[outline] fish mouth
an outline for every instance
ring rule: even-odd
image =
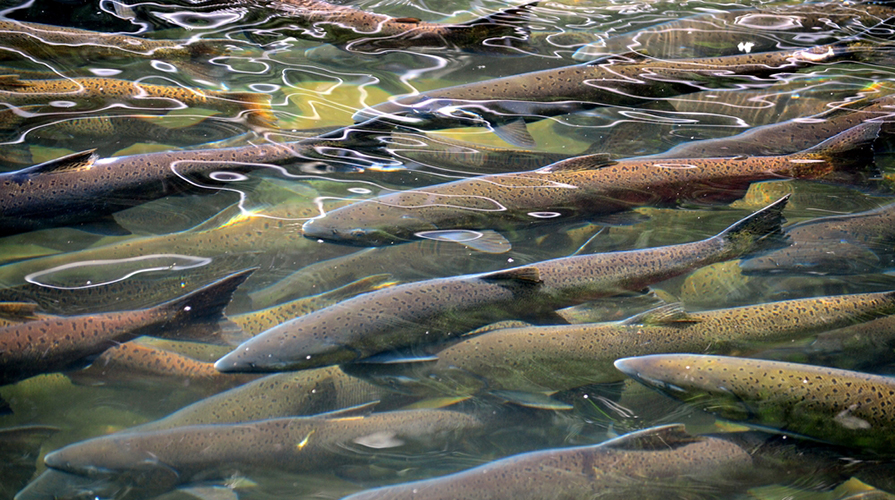
[[[265,352],[262,348],[240,347],[219,359],[214,365],[216,370],[223,373],[266,373],[294,371],[316,368],[355,361],[361,357],[357,351],[344,346],[334,346],[326,349],[307,349],[294,358],[282,358],[271,352]],[[254,353],[250,355],[246,354],[249,349],[254,349]]]
[[[415,238],[411,233],[406,237],[376,228],[366,228],[362,227],[344,228],[328,225],[320,220],[313,219],[305,222],[302,227],[303,235],[308,238],[355,245],[360,246],[382,246],[405,242]]]
[[[63,450],[57,450],[47,454],[44,458],[44,462],[46,466],[52,469],[84,476],[89,477],[105,477],[113,475],[117,472],[111,469],[87,464],[76,464],[68,457],[68,453],[64,453]]]

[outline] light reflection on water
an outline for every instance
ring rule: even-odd
[[[364,124],[299,152],[291,163],[266,164],[264,158],[237,158],[201,179],[177,173],[192,189],[187,195],[150,201],[114,215],[126,235],[53,228],[0,238],[0,300],[35,302],[42,312],[63,315],[150,307],[245,268],[258,268],[235,295],[227,314],[234,316],[311,295],[325,305],[381,285],[357,281],[377,275],[399,282],[498,270],[578,253],[605,252],[688,242],[712,236],[749,212],[791,192],[786,216],[790,223],[875,209],[890,202],[883,189],[786,179],[756,185],[729,207],[685,198],[639,209],[628,220],[574,218],[566,207],[527,211],[527,223],[498,230],[499,239],[476,228],[417,231],[418,242],[367,249],[303,238],[301,225],[348,203],[484,174],[533,170],[573,155],[607,153],[614,159],[660,153],[688,141],[732,136],[753,127],[800,117],[888,95],[893,71],[881,48],[878,58],[863,62],[842,62],[723,82],[699,82],[700,92],[541,118],[526,125],[536,144],[529,148],[510,146],[487,127],[418,130],[412,120],[393,130]],[[602,54],[669,59],[716,56],[805,47],[857,36],[877,44],[891,36],[889,28],[870,29],[881,15],[878,5],[862,16],[860,6],[840,6],[819,16],[809,5],[778,5],[783,14],[745,11],[756,4],[548,1],[530,10],[528,44],[516,33],[497,37],[471,51],[355,40],[352,50],[324,43],[329,33],[299,25],[263,6],[205,2],[105,2],[84,6],[76,2],[37,0],[17,6],[3,2],[6,18],[210,46],[210,53],[182,60],[166,54],[104,53],[98,41],[86,55],[55,40],[22,45],[0,43],[0,98],[0,165],[7,172],[94,147],[102,157],[295,142],[351,124],[356,112],[400,96],[568,65]],[[241,498],[338,498],[362,488],[419,479],[467,468],[516,452],[597,442],[624,432],[663,423],[684,422],[696,430],[713,430],[713,418],[629,383],[623,387],[585,387],[558,396],[572,411],[531,410],[484,397],[461,400],[456,407],[492,417],[489,433],[471,432],[436,448],[404,451],[390,435],[375,435],[388,448],[362,447],[363,438],[334,452],[346,458],[339,467],[300,475],[254,470],[249,483],[229,479]],[[207,395],[182,374],[134,386],[121,372],[105,378],[83,377],[78,385],[55,373],[0,388],[15,413],[0,416],[0,427],[43,423],[60,429],[42,442],[41,454],[74,442],[159,419]],[[688,310],[711,309],[809,296],[891,290],[891,236],[875,234],[851,267],[861,275],[743,275],[735,264],[722,263],[655,285],[655,294],[609,299],[562,313],[575,321],[618,321],[666,300],[680,300]],[[385,0],[353,4],[366,11],[438,22],[465,22],[508,6],[495,0],[467,3],[398,2]],[[10,96],[29,88],[23,81],[92,78],[165,86],[166,95],[153,100],[137,87],[135,97],[110,93],[73,97],[55,87],[18,102]],[[381,398],[381,410],[403,407],[413,399],[383,391],[342,394],[332,381],[318,385],[333,401],[294,407],[269,416],[317,413]],[[505,211],[498,200],[472,194],[453,198],[484,206],[481,211]],[[887,149],[878,150],[874,177],[887,177],[891,168]],[[653,166],[667,170],[694,169],[687,161],[663,161]],[[235,92],[269,95],[269,104],[250,103]],[[438,112],[466,116],[477,109],[443,106]],[[888,372],[887,358],[860,370]],[[215,359],[221,355],[213,348],[189,356]],[[198,163],[189,159],[174,163],[173,170]],[[852,363],[824,353],[824,362]],[[475,250],[479,239],[487,241],[489,252]],[[7,499],[16,492],[0,488]]]

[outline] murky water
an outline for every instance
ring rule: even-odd
[[[239,327],[206,345],[208,329],[162,326],[169,340],[144,337],[117,349],[120,359],[94,353],[26,379],[9,375],[0,393],[12,412],[0,416],[0,428],[42,424],[26,445],[9,436],[9,472],[0,476],[0,496],[12,498],[52,449],[154,421],[225,390],[249,383],[180,424],[254,420],[329,412],[379,399],[375,414],[409,407],[452,409],[479,419],[475,425],[454,423],[411,440],[384,429],[326,442],[325,434],[352,436],[350,429],[314,429],[284,438],[283,446],[322,453],[293,463],[258,456],[256,464],[233,459],[188,481],[145,473],[110,481],[68,477],[22,494],[21,500],[59,498],[144,498],[188,495],[178,487],[216,485],[200,495],[248,498],[339,498],[362,489],[443,475],[521,452],[598,443],[623,433],[666,423],[684,423],[692,433],[727,429],[708,414],[659,395],[619,375],[599,380],[584,375],[597,360],[544,369],[556,384],[525,392],[496,375],[442,376],[371,363],[345,367],[379,386],[328,367],[284,376],[277,382],[250,382],[263,374],[221,374],[210,365],[241,341],[297,316],[396,284],[514,268],[560,257],[649,248],[703,240],[787,194],[785,217],[789,224],[889,207],[891,160],[885,99],[893,86],[891,9],[878,5],[771,3],[550,1],[498,19],[505,30],[482,39],[425,41],[346,35],[351,29],[311,27],[262,2],[80,2],[37,0],[3,2],[0,35],[0,162],[7,173],[84,150],[96,150],[95,164],[132,168],[131,156],[171,150],[162,163],[172,175],[144,190],[105,194],[114,214],[70,218],[72,213],[94,214],[91,205],[53,196],[53,186],[32,195],[60,221],[22,228],[10,223],[0,241],[0,300],[37,305],[3,307],[0,320],[16,323],[45,314],[69,316],[151,308],[245,269],[255,269],[233,295],[226,313]],[[787,156],[791,163],[828,162],[847,173],[764,174],[745,180],[714,178],[660,191],[660,177],[632,189],[641,195],[609,210],[567,205],[534,205],[535,191],[525,193],[516,219],[434,224],[379,247],[368,248],[302,236],[302,224],[364,199],[484,175],[534,170],[568,157],[595,153],[592,166],[675,150],[645,170],[692,169],[692,158],[795,155],[862,121],[873,124],[873,148],[857,142],[823,157]],[[796,247],[813,251],[752,260],[744,274],[738,259],[721,261],[666,279],[620,289],[595,300],[563,299],[561,315],[539,312],[538,300],[506,318],[542,324],[618,321],[671,301],[692,312],[807,297],[891,290],[895,240],[884,208],[877,220],[789,230]],[[611,89],[599,98],[567,95],[561,112],[525,104],[494,111],[498,96],[466,96],[397,122],[365,124],[312,143],[303,140],[354,124],[357,112],[400,96],[572,65],[602,57],[608,65],[652,61],[647,88],[673,87],[666,95],[613,90],[616,80],[592,78],[576,84]],[[890,325],[869,327],[876,344],[811,343],[818,332],[716,349],[721,337],[697,350],[814,363],[884,374],[891,370]],[[677,484],[662,496],[726,498],[845,498],[819,464],[781,482],[734,490],[704,480]],[[836,43],[857,48],[844,57],[766,71],[739,71],[738,67],[654,70],[661,61],[789,51]],[[351,5],[369,12],[441,23],[463,23],[510,7],[500,0],[469,3],[364,1]],[[22,34],[19,21],[191,44],[191,54],[144,50],[126,42]],[[693,141],[731,137],[754,128],[797,118],[802,125],[766,136],[695,146]],[[534,367],[550,363],[550,351],[516,359],[515,375],[535,384]],[[258,147],[302,143],[282,158],[257,155]],[[190,154],[242,147],[224,161]],[[560,97],[565,89],[536,81],[527,86]],[[843,115],[856,122],[837,130],[820,127]],[[454,206],[492,198],[452,193]],[[80,157],[62,167],[90,176]],[[413,217],[400,215],[385,222],[386,230]],[[252,313],[304,297],[282,310]],[[476,307],[455,314],[487,317]],[[167,189],[153,198],[139,199],[161,185]],[[358,215],[345,222],[356,235]],[[843,458],[861,450],[837,450]]]

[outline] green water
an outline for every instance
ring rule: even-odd
[[[892,202],[884,181],[858,187],[788,179],[752,184],[745,196],[729,205],[707,205],[684,199],[672,206],[638,208],[633,225],[607,226],[591,220],[557,220],[501,232],[513,247],[505,253],[487,254],[450,242],[426,240],[374,250],[301,238],[300,224],[337,206],[391,191],[416,188],[475,175],[477,167],[420,152],[413,139],[431,135],[493,147],[512,148],[486,128],[410,131],[399,145],[370,151],[330,145],[286,166],[258,169],[224,187],[156,200],[115,214],[116,221],[132,235],[100,235],[68,226],[0,237],[0,300],[36,302],[44,312],[67,315],[150,307],[243,268],[259,268],[237,292],[227,311],[230,316],[253,311],[263,296],[266,305],[327,291],[374,274],[398,282],[498,270],[578,253],[610,252],[682,243],[707,238],[786,193],[792,195],[784,215],[790,223],[875,209]],[[201,64],[199,73],[158,58],[88,59],[57,55],[50,45],[27,56],[5,49],[2,73],[26,79],[95,76],[211,90],[269,94],[274,118],[269,128],[251,127],[240,114],[177,105],[141,107],[114,100],[70,111],[58,103],[36,111],[54,116],[16,122],[4,130],[0,153],[7,172],[74,152],[95,148],[105,157],[200,146],[206,136],[218,147],[300,139],[305,130],[352,125],[352,114],[394,96],[573,64],[572,56],[584,43],[626,34],[695,14],[758,7],[762,3],[545,1],[531,11],[529,46],[518,40],[500,55],[450,49],[424,50],[411,46],[374,53],[354,53],[319,41],[265,35],[288,21],[253,3],[147,2],[116,12],[112,2],[35,1],[28,3],[2,2],[6,19],[173,40],[194,38],[231,40],[231,50]],[[302,474],[269,471],[248,476],[252,483],[230,483],[241,498],[335,499],[362,489],[453,472],[518,452],[599,442],[627,431],[680,421],[696,432],[716,431],[714,418],[630,383],[622,387],[587,387],[560,396],[575,407],[564,411],[524,409],[483,396],[459,403],[463,411],[499,411],[502,419],[490,432],[471,434],[440,450],[371,452],[367,464]],[[854,100],[888,95],[895,71],[883,59],[820,65],[768,78],[742,78],[723,86],[638,107],[601,107],[528,124],[538,152],[568,155],[601,152],[620,158],[659,153],[690,140],[731,136],[756,126],[811,115]],[[120,372],[74,384],[65,374],[46,374],[0,388],[13,413],[0,416],[0,427],[41,424],[60,428],[40,443],[40,455],[71,443],[156,420],[216,392],[183,376],[134,377]],[[881,262],[858,275],[742,275],[736,263],[720,263],[652,286],[659,295],[696,311],[802,297],[887,290],[895,286],[886,263],[894,238],[882,234],[869,249]],[[869,34],[847,21],[808,28],[731,26],[710,18],[670,40],[648,43],[641,50],[652,57],[673,58],[735,54],[751,41],[768,50],[805,47],[855,36],[877,45],[891,37],[885,27]],[[386,1],[351,4],[367,11],[439,22],[464,22],[508,6],[502,2],[404,2]],[[113,133],[79,135],[58,124],[78,118],[156,114],[153,123],[174,134],[129,138]],[[658,304],[654,295],[633,295],[577,307],[566,316],[581,321],[619,320]],[[833,498],[825,493],[806,493],[785,487],[740,494],[736,498]],[[875,152],[876,177],[884,179],[893,166],[883,140]],[[889,373],[890,352],[873,356],[874,365],[857,364],[859,370]],[[211,362],[223,353],[191,349],[186,354]],[[831,354],[828,361],[855,368],[852,356]],[[21,485],[21,475],[0,490],[9,499]],[[792,484],[822,490],[813,477],[799,477]],[[383,406],[397,409],[414,401],[393,396]],[[498,168],[509,173],[520,169],[498,161]],[[12,158],[25,152],[31,159],[17,164]]]

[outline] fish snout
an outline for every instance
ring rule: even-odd
[[[327,223],[324,219],[313,219],[304,223],[302,230],[305,237],[312,239],[316,239],[362,246],[381,246],[404,242],[412,238],[412,232],[410,237],[404,238],[397,234],[374,227],[341,226]]]
[[[298,339],[291,339],[290,345],[275,347],[268,345],[251,345],[251,340],[240,346],[235,350],[219,359],[214,365],[215,369],[223,373],[254,373],[294,371],[315,368],[350,362],[359,359],[359,354],[355,351],[342,346],[315,341],[302,341]]]

